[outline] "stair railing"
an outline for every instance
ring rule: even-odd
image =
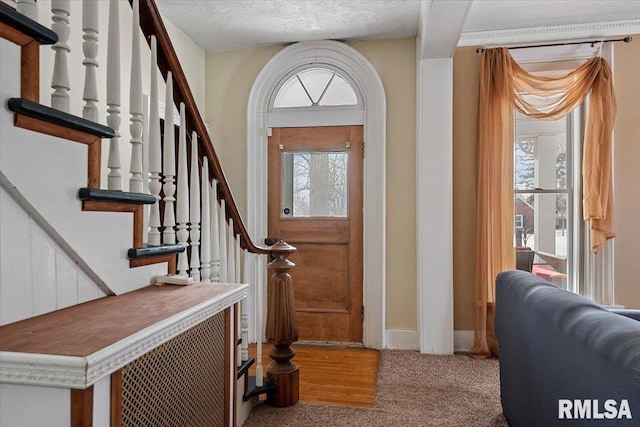
[[[147,244],[154,245],[178,243],[191,248],[178,256],[177,275],[193,277],[193,281],[239,283],[243,281],[241,264],[247,264],[248,254],[271,255],[274,261],[269,265],[275,272],[269,283],[266,338],[275,345],[269,354],[274,360],[267,372],[268,378],[289,393],[272,397],[277,406],[288,406],[299,399],[289,391],[297,388],[297,369],[291,361],[294,353],[289,346],[298,339],[291,278],[287,271],[294,265],[286,258],[296,250],[282,241],[270,248],[256,245],[249,236],[210,138],[159,12],[153,0],[128,0],[132,7],[132,51],[129,93],[130,173],[128,188],[130,192],[142,193],[146,187],[156,199],[149,212]],[[120,145],[121,99],[119,3],[123,0],[110,0],[107,41],[107,123],[116,133],[109,146],[107,185],[109,190],[123,190]],[[52,81],[51,107],[67,112],[70,108],[69,35],[72,21],[70,0],[51,0],[52,30],[58,34],[58,41],[52,48],[55,53]],[[99,1],[83,0],[82,7],[83,51],[85,72],[82,117],[98,122],[98,85],[97,78],[99,38]],[[143,117],[143,97],[140,38],[139,31],[143,33],[151,51],[150,90],[150,117]],[[238,358],[241,362],[248,360],[249,307],[244,301],[237,321],[242,340]],[[164,133],[160,127],[157,73],[158,69],[166,82]],[[19,0],[16,7],[24,14],[37,20],[38,12],[35,0]],[[262,325],[262,289],[254,287],[254,304],[257,325]],[[258,387],[263,386],[262,341],[258,338],[256,381]],[[143,136],[148,140],[148,177],[143,170]],[[173,123],[175,105],[179,105],[180,123]],[[173,124],[179,125],[177,150]],[[149,132],[148,136],[143,135],[146,119]],[[99,189],[100,177],[92,181]]]
[[[279,384],[281,390],[291,390],[287,383],[297,381],[297,369],[290,360],[294,353],[290,349],[290,344],[297,340],[297,325],[295,316],[291,278],[287,272],[294,265],[286,259],[296,249],[282,242],[268,248],[256,245],[249,236],[213,146],[210,136],[199,111],[159,12],[153,0],[139,0],[140,26],[147,40],[151,45],[154,35],[157,43],[157,65],[165,79],[172,80],[173,97],[167,92],[165,111],[173,111],[173,102],[180,106],[181,115],[180,126],[186,126],[186,135],[191,135],[191,162],[188,170],[193,171],[193,164],[207,180],[201,179],[199,192],[203,194],[210,192],[208,211],[196,209],[199,197],[192,192],[198,186],[197,173],[191,175],[192,205],[190,210],[191,235],[190,275],[196,280],[209,280],[217,278],[222,282],[242,282],[241,265],[247,254],[271,255],[275,261],[270,265],[275,271],[269,286],[266,338],[275,345],[270,354],[274,360],[267,373],[269,379]],[[248,343],[249,311],[246,303],[241,304],[240,325],[242,340],[239,357],[240,361],[248,360]],[[262,364],[262,342],[258,339],[257,346],[256,381],[258,386],[262,386],[263,371]],[[263,298],[262,289],[254,289],[254,303],[256,311],[256,325],[262,325],[261,304]],[[275,396],[277,406],[287,406],[296,402],[299,396]],[[178,167],[178,183],[186,179]],[[210,218],[210,223],[199,226],[205,216]],[[210,239],[204,245],[198,240],[204,236]],[[282,318],[276,321],[274,313],[278,313]],[[136,0],[129,0],[135,9]],[[164,227],[173,227],[170,222]],[[201,197],[203,204],[207,197]],[[217,227],[211,225],[217,221]]]

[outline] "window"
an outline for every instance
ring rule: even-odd
[[[318,68],[316,67],[297,72],[286,80],[278,92],[273,105],[276,108],[354,105],[358,104],[358,98],[351,84],[340,74],[336,71],[326,68]]]
[[[573,168],[567,153],[571,153],[574,145],[571,134],[567,132],[567,118],[551,121],[536,120],[516,112],[516,136],[514,146],[515,202],[516,225],[514,238],[516,247],[529,247],[536,253],[532,273],[555,283],[561,287],[573,289],[573,259],[571,249],[573,230],[572,218],[574,194],[573,178],[570,172]]]
[[[515,246],[528,246],[535,251],[533,273],[545,278],[566,289],[588,297],[601,304],[609,305],[614,303],[613,240],[607,241],[596,256],[592,253],[589,246],[589,225],[582,218],[581,166],[582,162],[582,141],[586,116],[585,104],[560,121],[542,121],[516,114],[514,160],[515,215],[523,215],[523,227],[515,229],[514,242]],[[536,72],[551,77],[563,75],[579,66],[581,62],[594,54],[594,47],[584,52],[571,52],[571,46],[558,46],[512,51],[514,57],[528,72]],[[611,44],[604,44],[602,55],[613,65],[611,58]],[[590,45],[579,45],[586,48]]]
[[[341,69],[332,65],[321,63],[312,63],[290,70],[276,86],[269,102],[268,121],[268,127],[302,127],[325,126],[358,125],[364,124],[364,103],[357,84]]]
[[[344,151],[334,152],[320,152],[285,152],[282,159],[283,179],[282,197],[283,201],[282,211],[285,217],[347,217],[348,191],[347,185],[348,171],[348,152]]]

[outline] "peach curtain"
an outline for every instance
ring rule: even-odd
[[[514,108],[531,117],[554,120],[563,117],[584,101],[590,93],[589,106],[583,150],[583,217],[590,221],[592,250],[596,252],[605,240],[614,236],[611,167],[611,137],[616,110],[611,70],[606,60],[596,56],[564,77],[556,79],[531,75],[521,68],[513,59],[506,48],[486,49],[481,60],[478,124],[476,240],[475,344],[470,353],[474,357],[487,357],[498,354],[498,347],[493,330],[493,312],[495,300],[495,279],[498,272],[515,268],[514,233],[513,146],[514,139],[513,128]]]

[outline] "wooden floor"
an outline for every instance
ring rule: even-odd
[[[299,368],[300,374],[300,401],[314,403],[372,408],[375,398],[380,351],[360,348],[295,345],[296,355],[293,360]],[[272,360],[267,356],[271,346],[264,344],[263,349],[263,362],[265,369]],[[255,358],[256,346],[252,345],[249,349],[249,357]],[[255,375],[255,367],[250,370],[250,375]]]

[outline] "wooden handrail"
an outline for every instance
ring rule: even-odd
[[[149,45],[151,35],[155,35],[157,39],[158,66],[165,80],[168,72],[172,72],[174,84],[174,100],[177,106],[181,102],[185,103],[187,134],[195,130],[199,137],[201,155],[207,157],[209,161],[210,175],[218,181],[218,198],[226,200],[226,217],[233,219],[234,234],[239,235],[241,247],[251,253],[260,254],[269,254],[271,250],[253,243],[247,231],[238,209],[218,158],[213,147],[212,141],[207,130],[172,44],[154,0],[139,0],[140,14],[140,26]],[[133,0],[128,0],[131,5]],[[202,168],[202,160],[199,164]]]

